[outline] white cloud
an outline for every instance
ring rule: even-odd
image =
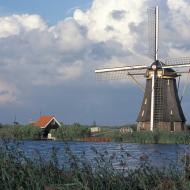
[[[78,56],[83,49],[87,46],[88,42],[85,37],[82,31],[75,21],[71,19],[59,22],[57,25],[48,28],[44,23],[40,16],[32,15],[28,16],[24,15],[13,15],[13,16],[1,18],[1,22],[10,26],[8,31],[6,27],[0,31],[0,44],[2,48],[0,52],[1,62],[0,66],[1,68],[1,75],[8,81],[22,87],[24,86],[20,81],[24,81],[25,86],[39,85],[56,85],[69,79],[74,79],[80,76],[83,66],[80,61]],[[16,17],[17,22],[14,22]],[[72,68],[74,72],[71,72]]]
[[[48,26],[44,20],[38,15],[14,15],[6,17],[0,17],[0,44],[1,48],[0,53],[0,74],[2,79],[10,85],[15,86],[20,91],[23,89],[34,89],[35,85],[57,85],[74,82],[72,83],[82,82],[84,78],[92,76],[94,68],[108,66],[112,66],[149,64],[151,62],[146,56],[146,47],[145,49],[146,40],[144,37],[146,32],[145,27],[147,17],[145,8],[151,2],[148,0],[135,1],[131,0],[122,0],[118,1],[112,0],[94,0],[92,6],[88,10],[84,11],[77,9],[74,13],[73,17],[61,21],[53,26]],[[190,53],[188,44],[190,40],[188,25],[190,21],[190,13],[187,11],[190,7],[188,1],[180,0],[176,2],[169,0],[163,5],[169,9],[168,19],[159,21],[165,23],[164,50],[174,57],[187,55]],[[14,100],[13,96],[18,93],[9,92],[9,99]],[[160,14],[166,9],[160,10]],[[4,91],[5,84],[3,88],[0,91]],[[167,25],[170,20],[171,18],[171,23]]]
[[[72,78],[79,77],[82,73],[83,63],[79,61],[80,62],[75,62],[75,63],[69,66],[64,66],[66,65],[59,67],[61,68],[57,68],[57,72],[59,75],[60,79],[65,80],[74,79]]]
[[[171,28],[168,34],[168,38],[169,38],[173,46],[177,47],[180,49],[184,48],[188,46],[189,46],[190,36],[189,30],[190,22],[190,11],[189,13],[190,7],[190,2],[184,0],[180,0],[176,1],[168,0],[167,3],[169,9],[170,17],[170,24]],[[184,53],[186,53],[185,51]]]
[[[68,52],[79,51],[84,47],[87,45],[87,40],[81,30],[78,24],[75,20],[70,18],[58,23],[57,25],[51,28],[50,27],[50,32],[52,32],[55,38],[55,41],[60,49],[65,52]]]
[[[6,17],[0,17],[0,26],[1,24],[0,31],[0,38],[5,37],[11,36],[14,35],[18,35],[23,31],[27,32],[28,31],[37,29],[40,30],[44,30],[46,27],[45,23],[43,21],[40,17],[39,15],[31,15],[26,14],[22,15],[14,15]]]
[[[190,2],[189,2],[185,0],[180,0],[176,1],[168,0],[167,2],[168,6],[170,9],[170,10],[174,11],[173,14],[176,13],[178,14],[178,17],[183,17],[187,19],[188,20],[190,20],[190,14],[189,10],[190,6]]]
[[[93,41],[98,42],[103,41],[114,40],[124,45],[128,49],[132,49],[134,44],[137,42],[137,37],[135,31],[133,34],[131,31],[130,25],[134,25],[136,26],[143,21],[145,17],[143,11],[143,6],[147,0],[135,1],[130,1],[122,0],[118,1],[112,0],[106,1],[108,0],[94,0],[92,6],[88,11],[84,12],[79,9],[75,11],[74,15],[74,19],[81,25],[87,27],[88,31],[88,38]]]

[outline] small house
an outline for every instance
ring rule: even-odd
[[[61,125],[54,116],[48,115],[46,116],[40,116],[38,120],[34,123],[34,126],[38,127],[42,129],[41,136],[43,138],[48,138],[48,135],[52,129],[56,129],[60,127]]]
[[[97,133],[101,131],[100,127],[91,127],[90,129],[91,133]]]

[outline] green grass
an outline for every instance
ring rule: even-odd
[[[97,137],[108,137],[112,138],[113,141],[118,142],[139,143],[144,144],[149,143],[153,143],[158,144],[156,143],[169,144],[190,144],[190,133],[189,131],[185,132],[176,132],[174,133],[162,131],[146,132],[139,132],[135,131],[132,133],[126,133],[124,134],[120,132],[119,128],[115,127],[101,127],[101,132],[96,134]],[[40,139],[40,135],[41,131],[42,130],[37,127],[27,125],[23,126],[21,125],[17,126],[9,125],[0,125],[0,138],[23,139]],[[78,140],[81,138],[87,137],[91,136],[90,130],[90,126],[81,125],[77,123],[70,125],[63,125],[56,130],[51,130],[51,132],[52,136],[59,140]],[[127,127],[131,127],[135,129],[135,125],[131,125]]]
[[[5,138],[22,140],[25,139],[40,139],[41,129],[35,126],[29,125],[1,125],[0,128],[0,138]],[[55,138],[56,136],[56,139],[63,140],[75,140],[81,138],[90,136],[90,130],[89,128],[76,123],[76,124],[71,125],[67,126],[68,125],[63,125],[57,129],[56,130],[52,130],[50,131]]]
[[[40,137],[40,131],[42,131],[38,128],[33,126],[27,125],[15,125],[17,126],[11,125],[1,125],[0,130],[0,138],[18,139],[20,140],[27,139],[39,139]]]
[[[82,138],[91,136],[90,135],[90,129],[88,127],[81,125],[77,123],[75,123],[75,124],[67,126],[68,125],[63,125],[56,130],[51,130],[52,135],[57,139],[62,140],[76,140]]]
[[[190,144],[190,133],[188,132],[176,132],[174,133],[162,131],[156,131],[152,132],[135,132],[126,134],[122,134],[118,133],[117,136],[115,132],[115,139],[118,140],[118,139],[123,142],[137,143],[144,144],[159,144],[157,143],[164,144]]]
[[[159,144],[157,143],[164,144],[190,144],[190,131],[178,132],[171,132],[156,130],[153,132],[148,131],[140,132],[134,131],[131,133],[123,133],[117,128],[104,128],[101,132],[97,134],[97,136],[104,137],[108,137],[112,138],[113,141],[118,142],[138,143],[143,144]]]
[[[67,165],[59,166],[56,149],[52,149],[51,159],[47,161],[42,158],[40,154],[33,160],[25,156],[25,154],[20,150],[19,145],[12,142],[5,142],[0,147],[0,189],[7,190],[42,190],[46,189],[57,190],[161,190],[165,189],[170,190],[190,190],[189,177],[189,172],[181,170],[175,167],[175,162],[172,167],[160,169],[150,165],[152,163],[143,162],[140,166],[135,169],[125,169],[128,163],[125,159],[121,162],[121,169],[119,170],[115,169],[112,162],[114,156],[106,157],[106,153],[104,154],[99,153],[95,149],[96,156],[92,162],[85,158],[85,154],[81,157],[75,157],[67,145],[64,154],[69,159]]]

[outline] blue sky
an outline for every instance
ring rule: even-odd
[[[91,6],[92,0],[26,0],[18,0],[14,1],[10,0],[0,0],[0,5],[3,10],[3,14],[21,14],[25,13],[32,14],[38,14],[42,16],[49,24],[54,24],[59,21],[66,17],[71,16],[73,12],[77,7],[83,10],[85,10]]]
[[[94,72],[95,68],[129,65],[148,65],[153,62],[147,55],[147,19],[146,8],[156,5],[154,0],[140,0],[136,1],[132,0],[121,1],[109,0],[40,0],[0,0],[0,100],[0,123],[12,123],[16,114],[18,122],[24,123],[28,123],[37,119],[40,114],[52,114],[56,116],[58,120],[68,123],[72,123],[77,122],[87,124],[92,124],[95,120],[97,124],[106,125],[122,125],[128,123],[135,123],[141,104],[143,94],[139,88],[129,79],[122,81],[105,81],[101,82],[96,80]],[[170,57],[182,57],[190,55],[190,36],[188,27],[190,24],[190,1],[184,0],[172,1],[157,0],[160,7],[161,37],[160,44],[161,48],[161,52]],[[190,122],[190,103],[189,99],[190,93],[190,89],[188,87],[182,105],[189,124]],[[145,78],[139,78],[138,80],[145,86]],[[183,85],[186,78],[183,76],[181,92],[183,90]]]

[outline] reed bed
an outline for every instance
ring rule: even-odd
[[[39,139],[40,137],[40,135],[41,129],[37,127],[30,125],[1,125],[0,128],[0,139],[2,138],[17,139],[21,140],[26,139]]]
[[[34,139],[32,140],[41,139],[41,137],[42,129],[41,129],[38,127],[30,125],[0,125],[0,138],[5,138],[21,140],[25,140],[30,139],[28,140]],[[80,138],[89,137],[90,135],[90,129],[87,127],[77,123],[67,126],[68,125],[63,125],[59,128],[55,130],[52,130],[50,131],[55,138],[56,136],[56,139],[63,140],[75,140]]]
[[[176,133],[161,131],[155,131],[153,132],[135,132],[123,135],[121,135],[121,141],[127,141],[133,143],[139,143],[144,144],[148,143],[159,144],[190,144],[190,133],[188,132],[174,132]]]
[[[7,190],[83,190],[161,190],[165,189],[170,190],[186,190],[190,189],[189,176],[189,171],[188,169],[189,163],[187,158],[183,169],[176,167],[174,162],[171,167],[159,168],[152,166],[148,159],[142,156],[139,158],[141,162],[138,167],[129,170],[127,158],[132,155],[126,154],[122,158],[120,155],[120,168],[115,168],[112,160],[119,156],[114,154],[107,156],[107,152],[101,153],[92,147],[92,149],[96,155],[92,161],[86,158],[85,152],[79,157],[75,156],[70,149],[69,146],[65,146],[65,151],[64,153],[67,158],[67,162],[63,165],[58,164],[57,149],[53,147],[50,160],[45,160],[38,152],[34,158],[28,158],[20,148],[17,142],[2,140],[0,147],[0,189]]]
[[[126,133],[122,133],[118,128],[108,128],[110,127],[105,128],[101,128],[101,132],[99,132],[95,134],[91,134],[90,130],[90,126],[86,126],[76,123],[75,123],[71,125],[63,125],[59,128],[55,130],[51,130],[50,132],[54,138],[55,137],[58,140],[65,140],[69,141],[76,140],[80,140],[89,137],[93,136],[101,138],[101,137],[106,138],[112,139],[112,141],[119,142],[137,143],[144,144],[159,144],[157,143],[164,144],[190,144],[190,132],[189,130],[184,132],[168,132],[164,131],[156,130],[153,132],[139,132],[135,131]],[[30,125],[16,125],[18,126],[10,125],[0,125],[0,138],[5,138],[21,140],[26,139],[34,139],[32,140],[40,139],[42,130],[40,128]]]
[[[57,139],[62,140],[76,140],[82,138],[89,137],[91,136],[90,129],[86,126],[81,125],[77,123],[75,123],[71,125],[64,125],[60,127],[56,130],[51,130],[52,135]]]

